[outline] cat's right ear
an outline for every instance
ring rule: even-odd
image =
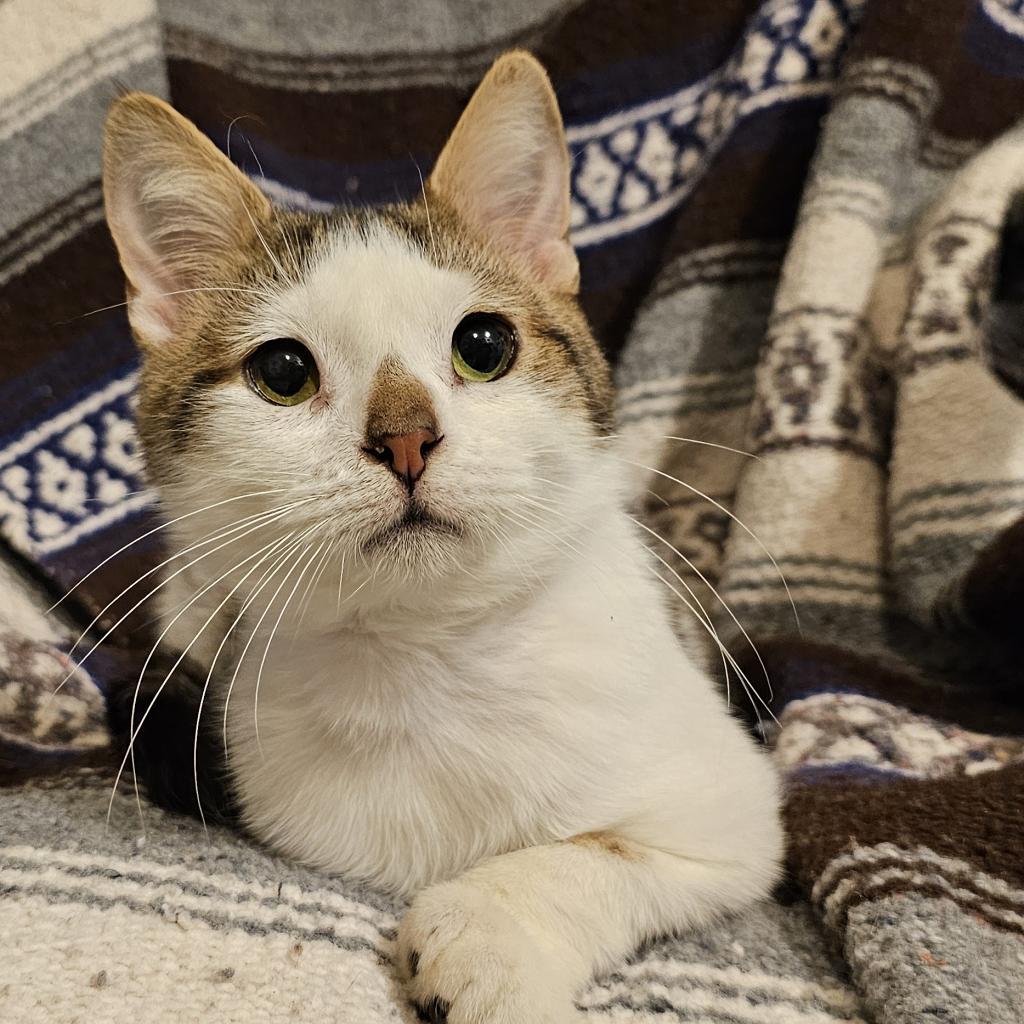
[[[128,312],[135,334],[143,345],[157,345],[173,337],[187,293],[208,283],[212,271],[259,242],[259,224],[271,215],[268,200],[199,130],[162,101],[142,93],[129,93],[114,103],[106,121],[103,156],[103,185],[107,219],[128,283]]]

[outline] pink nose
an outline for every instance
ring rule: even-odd
[[[377,439],[375,444],[368,451],[377,459],[388,464],[390,468],[405,484],[410,491],[424,472],[426,465],[426,460],[439,441],[437,435],[431,430],[421,429],[414,432],[394,435],[385,435]]]

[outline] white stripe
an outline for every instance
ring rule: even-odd
[[[71,57],[101,44],[106,37],[139,20],[156,17],[152,0],[119,0],[118,4],[105,0],[75,0],[74,4],[63,0],[8,0],[0,5],[0,38],[4,45],[3,73],[0,77],[0,103],[5,103],[50,75]]]
[[[316,199],[307,192],[261,176],[252,178],[256,185],[273,201],[283,205],[309,212],[330,212],[336,208],[335,204],[325,201]]]
[[[27,242],[34,242],[34,247],[30,246],[11,262],[3,262],[4,254],[0,251],[0,286],[18,276],[87,228],[104,220],[104,210],[99,202],[100,190],[98,185],[93,189],[89,189],[77,198],[74,203],[51,211],[46,217],[16,238],[19,247]]]
[[[1024,891],[1011,886],[1003,880],[987,874],[968,862],[943,856],[926,847],[904,848],[888,842],[872,846],[859,846],[831,860],[813,887],[811,897],[813,902],[819,902],[842,874],[851,869],[857,869],[893,859],[909,864],[924,863],[955,878],[968,879],[974,887],[999,898],[1019,904],[1024,908]]]
[[[172,884],[178,886],[195,885],[218,890],[222,895],[251,900],[280,900],[290,904],[313,903],[324,909],[333,910],[336,915],[353,916],[382,927],[392,927],[398,922],[395,917],[333,890],[322,888],[303,890],[294,884],[270,885],[255,881],[247,881],[233,874],[204,872],[139,858],[129,859],[78,853],[67,850],[51,850],[22,845],[0,847],[0,857],[22,860],[41,868],[92,870],[144,876],[153,885]]]
[[[824,603],[846,607],[872,609],[881,607],[885,604],[881,593],[862,593],[845,590],[834,589],[825,584],[790,584],[789,589],[795,601],[798,596],[809,603]],[[776,585],[761,587],[754,589],[739,584],[735,585],[727,578],[720,588],[723,595],[732,603],[740,603],[747,607],[778,604],[781,596],[784,603],[788,604],[781,581]]]
[[[702,1012],[750,1024],[866,1024],[860,1016],[837,1016],[831,1012],[804,1008],[788,1003],[753,1003],[746,998],[722,996],[705,990],[651,983],[640,990],[622,983],[599,984],[588,990],[579,1002],[582,1007],[597,1007],[606,1001],[622,998],[641,1007],[648,999],[660,997],[678,1010]]]
[[[893,516],[893,530],[899,531],[901,522],[906,519],[933,512],[956,511],[958,507],[1005,501],[1009,498],[1024,497],[1024,480],[1008,481],[990,480],[992,481],[960,481],[972,489],[969,491],[958,491],[951,493],[942,493],[902,499],[901,508]],[[896,502],[901,500],[894,495]]]
[[[989,18],[1005,31],[1020,38],[1024,39],[1024,15],[1011,9],[999,0],[982,0],[982,8]]]
[[[728,386],[746,386],[752,380],[753,368],[739,370],[684,373],[643,381],[621,389],[618,394],[620,406],[628,406],[633,403],[646,401],[661,397],[672,397],[691,388],[721,385]]]
[[[43,442],[101,408],[115,399],[131,392],[136,385],[137,377],[136,373],[130,373],[120,378],[116,379],[45,423],[23,435],[19,439],[0,451],[0,467],[7,465],[28,452],[40,446]]]
[[[664,418],[682,415],[682,406],[692,404],[692,408],[686,411],[698,413],[702,411],[701,402],[718,407],[724,404],[731,406],[748,405],[753,395],[752,384],[747,387],[737,387],[727,391],[717,392],[711,395],[701,392],[691,394],[685,390],[675,393],[644,399],[639,399],[619,408],[619,415],[633,422],[652,417]],[[708,411],[721,411],[717,408]]]
[[[364,915],[336,914],[308,910],[298,911],[284,901],[269,906],[250,900],[233,901],[197,895],[180,888],[176,883],[154,884],[137,883],[124,877],[112,878],[97,876],[82,877],[66,874],[56,867],[29,870],[0,865],[0,884],[16,889],[34,887],[41,888],[54,902],[67,902],[66,890],[76,890],[85,894],[85,903],[91,897],[117,902],[131,899],[162,913],[168,908],[187,913],[217,915],[238,928],[253,920],[266,927],[314,932],[322,930],[339,939],[359,939],[379,948],[386,944],[376,927]]]
[[[159,53],[159,28],[153,20],[146,21],[135,24],[101,42],[95,49],[78,55],[59,71],[57,77],[43,80],[10,101],[0,122],[0,140],[6,139],[30,125],[39,121],[70,98],[80,94],[96,82],[116,76],[142,61],[156,57]]]
[[[974,892],[954,885],[943,875],[908,870],[900,868],[891,868],[868,876],[854,875],[842,879],[833,892],[824,902],[826,924],[837,930],[849,896],[854,894],[871,899],[873,891],[885,888],[891,882],[896,881],[913,888],[931,887],[939,889],[958,904],[972,907],[1011,927],[1024,929],[1024,915],[989,904]],[[921,893],[922,898],[929,898],[927,893]]]
[[[568,144],[581,143],[612,134],[622,128],[659,117],[673,110],[696,102],[722,77],[729,63],[708,77],[669,95],[605,117],[595,121],[565,127]]]
[[[938,536],[951,538],[972,537],[979,535],[994,535],[1019,520],[1024,510],[1024,501],[1020,502],[1010,500],[1009,507],[972,512],[968,515],[946,515],[940,518],[916,522],[904,527],[894,526],[895,539],[894,556],[897,561],[911,553],[907,549],[922,539]]]
[[[64,549],[84,538],[106,527],[121,521],[133,513],[156,504],[157,498],[155,492],[147,491],[140,494],[135,494],[96,514],[83,519],[70,529],[54,537],[32,543],[33,552],[38,555],[48,555]]]
[[[746,970],[737,966],[717,967],[703,963],[654,958],[617,968],[615,972],[628,979],[641,980],[648,976],[669,981],[678,979],[733,987],[739,989],[766,992],[781,998],[804,1001],[815,998],[835,1009],[845,1012],[855,1012],[858,1008],[857,998],[851,990],[837,986],[827,986],[797,978]]]

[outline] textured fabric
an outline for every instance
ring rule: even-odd
[[[1024,128],[1024,5],[1018,0],[724,0],[680,4],[666,0],[542,0],[538,2],[254,0],[98,3],[9,0],[0,6],[0,353],[0,532],[15,556],[56,595],[134,538],[65,603],[81,626],[161,557],[158,512],[141,476],[132,419],[135,360],[122,308],[123,283],[102,218],[98,166],[101,120],[118,82],[168,97],[279,201],[313,210],[413,195],[488,62],[509,46],[529,46],[551,70],[574,154],[572,238],[580,254],[583,304],[617,372],[619,429],[637,473],[638,509],[667,585],[700,597],[731,659],[722,680],[731,702],[775,742],[786,775],[793,905],[766,907],[705,936],[663,944],[582,996],[582,1006],[626,1020],[659,1014],[710,1021],[1018,1022],[1024,1002],[1024,717],[1020,672],[1024,569]],[[228,834],[203,832],[149,808],[143,844],[127,797],[116,797],[110,830],[102,829],[109,778],[94,766],[103,749],[94,729],[101,691],[148,650],[146,619],[128,620],[53,703],[45,699],[61,660],[61,637],[5,599],[0,646],[0,774],[17,787],[0,794],[0,920],[34,952],[0,996],[4,1017],[135,1019],[153,997],[193,1018],[304,1018],[403,1019],[386,960],[395,906],[277,862]],[[56,946],[79,968],[59,975],[44,968]],[[95,957],[98,935],[116,942],[108,964]],[[703,631],[679,601],[681,628]],[[54,991],[25,986],[45,974]],[[760,696],[743,693],[741,669]]]

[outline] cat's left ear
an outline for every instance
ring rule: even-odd
[[[570,160],[556,98],[544,69],[529,53],[518,51],[499,57],[480,84],[439,157],[428,186],[452,204],[465,220],[497,247],[513,253],[535,275],[557,292],[576,293],[579,282],[578,262],[568,239],[570,211]]]

